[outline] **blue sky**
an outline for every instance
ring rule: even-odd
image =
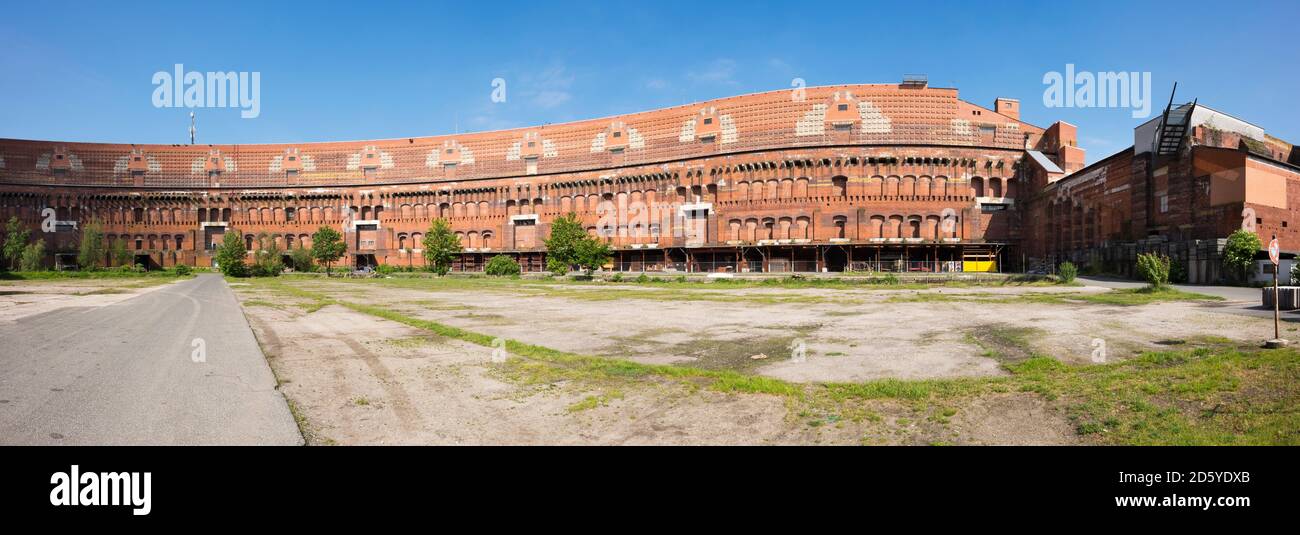
[[[827,4],[746,2],[461,2],[457,3],[249,2],[132,4],[128,3],[10,2],[0,23],[0,137],[14,138],[153,143],[185,143],[189,109],[153,107],[151,77],[180,63],[195,71],[260,71],[260,117],[242,120],[238,109],[199,109],[199,143],[253,143],[390,138],[485,130],[567,121],[652,109],[736,94],[788,88],[797,76],[811,86],[846,83],[896,82],[906,73],[927,73],[932,86],[958,87],[962,99],[989,107],[999,95],[1021,99],[1023,120],[1043,126],[1060,119],[1079,125],[1080,142],[1093,161],[1130,145],[1134,120],[1127,109],[1045,107],[1043,75],[1072,63],[1081,71],[1143,71],[1152,73],[1153,114],[1164,107],[1173,81],[1179,81],[1179,100],[1199,97],[1202,102],[1263,127],[1271,134],[1300,144],[1300,46],[1295,36],[1300,2],[1180,2],[1170,5],[1122,2],[836,2]],[[506,80],[506,103],[491,102],[493,78]]]

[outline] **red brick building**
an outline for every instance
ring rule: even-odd
[[[1024,236],[1027,256],[1040,264],[1054,265],[1067,259],[1106,272],[1132,274],[1136,254],[1151,251],[1169,255],[1191,282],[1206,283],[1221,280],[1221,255],[1227,235],[1240,228],[1256,231],[1264,244],[1277,235],[1287,258],[1300,249],[1300,235],[1292,225],[1300,222],[1300,151],[1295,146],[1266,134],[1262,128],[1200,104],[1190,103],[1172,108],[1135,129],[1133,146],[1066,176],[1034,165],[1027,167],[1033,195],[1024,198],[1026,225]]]
[[[138,261],[154,267],[181,264],[208,266],[225,232],[238,232],[254,248],[257,234],[268,233],[284,247],[310,244],[310,234],[325,224],[346,234],[350,264],[423,265],[420,243],[433,218],[447,219],[466,247],[457,269],[479,270],[490,256],[503,253],[518,257],[527,270],[541,270],[549,223],[559,215],[575,212],[592,231],[613,241],[620,270],[781,271],[1018,269],[1022,258],[1064,251],[1053,240],[1067,229],[1043,226],[1044,219],[1023,217],[1025,200],[1060,182],[1059,177],[1084,167],[1074,127],[1060,122],[1044,128],[1020,121],[1017,100],[999,98],[990,109],[958,99],[958,91],[913,80],[900,84],[845,85],[750,94],[659,110],[570,123],[481,133],[367,141],[262,145],[136,145],[0,139],[0,217],[19,216],[61,260],[75,251],[80,227],[97,220],[110,240],[124,239]],[[1157,218],[1137,229],[1098,227],[1083,236],[1095,240],[1103,231],[1141,237],[1149,226],[1182,224]],[[1261,217],[1273,217],[1261,204]]]

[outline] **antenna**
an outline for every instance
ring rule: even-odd
[[[192,110],[190,113],[191,124],[189,128],[190,143],[192,146],[195,142],[196,129],[195,124],[195,114]]]

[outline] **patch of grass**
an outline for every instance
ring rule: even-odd
[[[625,396],[621,391],[613,390],[597,395],[591,395],[587,396],[583,399],[568,406],[566,410],[570,413],[574,413],[592,409],[608,405],[612,400],[621,399]]]
[[[122,288],[111,287],[109,288],[104,288],[83,292],[76,292],[71,295],[78,296],[102,295],[115,294],[123,294],[130,293],[130,291]]]
[[[1141,305],[1159,302],[1178,301],[1223,301],[1221,297],[1182,291],[1171,288],[1153,289],[1149,287],[1131,289],[1117,289],[1109,292],[1090,294],[1084,294],[1071,298],[1091,303],[1112,305],[1131,306]]]
[[[260,299],[247,299],[241,302],[242,306],[257,307],[265,307],[279,309],[285,308],[280,304]]]
[[[1043,334],[1040,329],[1002,324],[988,324],[974,327],[966,331],[967,341],[981,348],[985,357],[992,358],[1004,364],[1022,362],[1034,356],[1029,338]]]

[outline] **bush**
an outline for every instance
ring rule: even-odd
[[[44,240],[37,240],[36,242],[28,244],[23,248],[19,263],[20,267],[22,271],[37,271],[42,269],[45,252],[45,247]]]
[[[398,271],[398,268],[394,266],[386,264],[380,264],[375,267],[375,272],[380,275],[387,276],[392,274]]]
[[[313,262],[313,258],[311,250],[304,247],[300,241],[297,247],[292,250],[291,257],[291,266],[295,272],[312,272],[315,268]]]
[[[1155,253],[1145,253],[1139,255],[1137,259],[1137,270],[1141,277],[1148,282],[1152,289],[1163,289],[1168,285],[1170,269],[1170,259],[1166,256]]]
[[[1188,280],[1188,275],[1186,265],[1186,263],[1176,259],[1171,259],[1169,279],[1171,283],[1186,283]]]
[[[1255,267],[1255,257],[1262,246],[1260,239],[1254,232],[1240,229],[1228,236],[1223,255],[1223,264],[1226,272],[1232,275],[1238,282],[1244,282]]]
[[[644,284],[650,282],[650,277],[647,275],[643,273],[635,279],[635,282]]]
[[[192,272],[190,266],[183,264],[179,264],[175,266],[175,274],[179,276],[189,276]]]
[[[1074,281],[1078,274],[1078,268],[1071,262],[1067,261],[1060,264],[1058,268],[1058,277],[1060,283],[1070,283]]]
[[[612,282],[622,282],[623,280],[623,274],[621,273],[616,273],[608,279]]]
[[[492,276],[519,276],[521,272],[520,266],[512,257],[501,254],[491,258],[485,267],[485,274]]]

